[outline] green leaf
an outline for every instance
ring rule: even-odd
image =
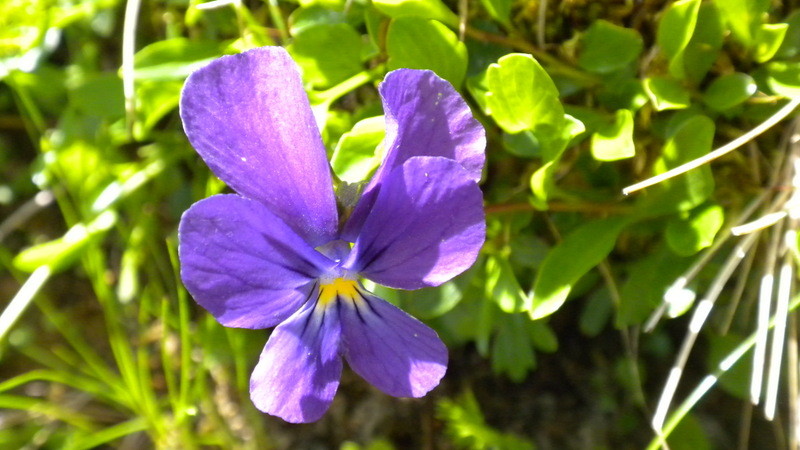
[[[531,369],[535,368],[536,362],[535,355],[527,329],[529,320],[524,314],[503,315],[497,334],[494,339],[491,356],[492,368],[494,373],[505,373],[512,381],[521,382]]]
[[[769,8],[770,0],[713,0],[730,26],[735,37],[747,47],[751,47],[761,24],[762,18]]]
[[[551,249],[535,277],[533,293],[526,308],[533,320],[547,316],[558,310],[566,300],[573,286],[581,277],[598,264],[610,253],[620,232],[631,220],[627,217],[615,217],[588,222],[565,237],[563,241]]]
[[[141,82],[136,85],[137,113],[137,122],[134,130],[138,139],[145,140],[151,129],[166,115],[178,107],[183,81],[174,80],[172,81],[157,81]]]
[[[713,3],[704,3],[700,5],[696,22],[702,25],[696,27],[690,41],[683,51],[683,67],[686,78],[698,84],[704,78],[717,60],[722,47],[726,31],[719,11]]]
[[[558,349],[558,340],[556,335],[550,326],[543,320],[530,321],[526,317],[521,316],[527,323],[530,337],[533,344],[536,349],[547,353],[555,353]]]
[[[742,400],[750,400],[750,386],[753,362],[753,358],[740,358],[737,362],[720,377],[720,386],[726,391]],[[707,366],[709,371],[714,371],[724,359],[730,355],[744,340],[746,336],[739,336],[732,334],[728,334],[719,336],[709,332],[710,349],[707,359]]]
[[[538,137],[537,126],[548,125],[554,130],[560,128],[564,120],[564,110],[559,98],[559,93],[551,78],[541,66],[530,54],[510,54],[500,58],[497,63],[491,64],[487,70],[485,84],[488,90],[485,98],[488,111],[501,128],[509,133],[518,133],[525,130],[532,130]]]
[[[713,448],[710,440],[701,422],[692,413],[688,413],[681,421],[672,432],[667,440],[669,450],[710,450]]]
[[[637,206],[639,214],[645,217],[653,216],[691,209],[704,202],[711,194],[714,188],[714,180],[708,165],[704,165],[680,176],[660,183],[650,189],[646,196],[642,196]],[[700,115],[694,115],[678,125],[673,135],[669,137],[664,146],[661,157],[655,161],[653,168],[654,174],[659,174],[711,152],[715,129],[714,122],[706,116]]]
[[[437,403],[437,418],[445,423],[445,431],[457,448],[474,449],[522,450],[532,450],[536,447],[531,443],[514,435],[501,433],[487,425],[474,394],[470,391],[466,391],[455,400],[444,398]]]
[[[490,16],[503,25],[507,27],[511,26],[510,16],[513,3],[513,0],[481,0],[481,2],[486,9]]]
[[[193,41],[186,38],[174,38],[156,42],[145,47],[136,53],[134,61],[135,67],[134,77],[138,80],[179,80],[183,79],[196,70],[204,66],[214,59],[222,55],[222,46],[218,41],[206,40]]]
[[[693,259],[677,255],[665,247],[659,249],[636,261],[631,265],[627,279],[620,289],[620,304],[616,311],[615,326],[621,328],[642,324],[661,303],[667,290],[674,282],[692,264]]]
[[[614,123],[601,128],[592,135],[591,144],[591,151],[594,158],[600,161],[613,161],[633,157],[635,153],[635,148],[633,138],[634,121],[632,111],[625,109],[616,111]]]
[[[715,236],[724,223],[724,210],[719,205],[709,204],[694,209],[684,217],[677,217],[671,218],[667,225],[666,232],[666,240],[671,249],[677,254],[683,256],[690,256],[713,244]]]
[[[788,25],[787,31],[780,48],[778,50],[775,55],[775,58],[786,59],[790,59],[800,55],[800,9],[796,9],[784,20]]]
[[[380,157],[376,151],[385,134],[385,123],[383,115],[362,120],[354,125],[351,131],[344,133],[338,142],[331,158],[331,165],[334,171],[340,179],[352,183],[364,180],[380,164]]]
[[[530,131],[526,130],[519,133],[513,134],[503,132],[502,137],[503,146],[509,153],[522,158],[533,158],[541,156],[540,146],[537,137]]]
[[[589,299],[581,312],[579,320],[579,327],[582,334],[589,337],[594,337],[600,334],[607,324],[614,308],[608,289],[599,289]]]
[[[307,28],[322,24],[332,24],[345,23],[346,19],[344,14],[336,10],[325,8],[319,5],[313,5],[311,6],[298,8],[292,12],[289,18],[289,30],[292,35],[297,35]]]
[[[115,120],[124,116],[125,112],[123,88],[121,78],[114,73],[108,73],[89,76],[80,82],[68,92],[69,103],[83,114]]]
[[[664,12],[659,23],[657,34],[657,43],[663,52],[669,63],[669,72],[675,77],[681,79],[685,77],[683,57],[684,50],[689,43],[696,26],[701,0],[680,0],[671,4]]]
[[[757,87],[753,78],[746,74],[738,72],[721,76],[715,79],[705,91],[702,98],[705,104],[715,111],[724,111],[740,104],[756,93]]]
[[[409,17],[437,20],[455,28],[459,22],[458,16],[451,11],[444,3],[439,0],[373,0],[372,3],[374,7],[384,14],[392,18]]]
[[[116,223],[117,215],[109,210],[101,214],[89,224],[78,223],[72,227],[60,238],[28,248],[20,252],[13,260],[14,267],[29,274],[41,266],[49,266],[53,272],[61,271],[70,267],[81,254],[93,237],[98,236],[109,230]]]
[[[319,24],[305,28],[295,36],[293,42],[286,48],[303,71],[303,77],[306,82],[317,88],[326,88],[341,82],[363,70],[361,59],[363,44],[361,36],[352,26],[342,23],[337,24]],[[331,57],[332,49],[335,49],[335,57]]]
[[[603,20],[597,20],[588,29],[582,39],[583,48],[578,58],[579,66],[589,71],[602,74],[616,71],[625,68],[637,59],[643,48],[643,40],[639,33],[635,30],[622,27]]]
[[[755,42],[754,55],[756,61],[760,63],[766,62],[772,58],[780,48],[789,27],[788,23],[780,23],[776,24],[762,24],[757,33]]]
[[[467,51],[464,43],[459,40],[456,34],[440,22],[414,17],[404,17],[393,20],[389,27],[386,45],[389,58],[387,67],[391,70],[399,68],[424,69],[432,70],[458,88],[463,83],[467,68]]]
[[[767,65],[767,82],[770,88],[776,93],[785,97],[790,98],[800,97],[800,63],[796,62],[774,62]]]
[[[690,93],[681,85],[679,81],[669,78],[661,77],[652,77],[644,80],[644,87],[647,94],[657,111],[687,108],[690,104]]]
[[[485,269],[486,273],[486,282],[485,287],[487,297],[492,298],[504,312],[511,314],[522,311],[526,297],[508,261],[495,256],[491,256],[487,258]]]

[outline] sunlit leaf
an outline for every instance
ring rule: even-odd
[[[363,70],[361,59],[363,43],[360,35],[351,25],[341,23],[339,24],[320,24],[307,27],[295,36],[293,42],[286,48],[303,70],[303,80],[319,88],[326,88],[343,81],[348,78]],[[335,58],[331,56],[331,49],[335,49]]]
[[[779,23],[777,24],[762,24],[756,33],[755,48],[755,60],[758,62],[765,62],[770,60],[776,53],[781,46],[788,29],[789,25],[785,23]]]
[[[436,20],[457,28],[459,19],[446,5],[439,0],[373,0],[372,4],[381,12],[392,18],[409,17],[413,17]]]
[[[563,241],[551,249],[536,275],[533,292],[526,309],[534,320],[547,316],[558,310],[566,300],[572,287],[580,278],[604,259],[612,249],[621,230],[628,224],[630,219],[626,217],[615,217],[588,222],[564,237]]]
[[[537,127],[548,124],[555,132],[561,125],[564,119],[564,110],[559,98],[559,92],[549,75],[532,56],[523,54],[510,54],[499,59],[497,63],[490,65],[486,74],[485,86],[487,87],[486,99],[487,109],[499,126],[509,133],[518,133],[525,130],[532,130],[538,136]]]
[[[683,56],[684,50],[689,43],[696,26],[701,0],[679,0],[669,5],[663,14],[659,23],[657,35],[657,43],[669,62],[670,73],[677,78],[684,78],[685,74],[684,69]]]
[[[607,73],[624,68],[636,60],[643,48],[643,40],[636,30],[622,27],[603,20],[597,20],[591,25],[582,38],[583,47],[578,59],[578,64],[584,69],[598,73]]]
[[[687,108],[690,104],[690,93],[676,80],[663,77],[653,77],[644,80],[644,87],[647,94],[657,111]]]
[[[755,39],[757,31],[761,24],[762,17],[767,11],[770,4],[770,0],[714,0],[714,2],[720,10],[728,23],[735,37],[746,46],[750,47]]]
[[[616,111],[614,123],[605,126],[598,130],[592,135],[591,146],[592,155],[596,160],[603,161],[613,161],[633,157],[635,153],[635,148],[633,138],[633,132],[634,126],[633,115],[630,110],[623,109]]]
[[[713,244],[715,236],[724,223],[724,211],[719,205],[709,204],[694,209],[683,217],[673,217],[668,223],[666,230],[666,240],[672,250],[678,255],[687,256],[694,254]]]
[[[653,187],[640,200],[637,204],[638,213],[644,216],[652,216],[681,211],[687,211],[704,202],[712,194],[714,187],[714,179],[707,164],[672,179],[664,181]],[[715,126],[713,121],[704,115],[694,115],[680,123],[664,145],[662,155],[653,165],[654,174],[661,173],[702,156],[711,151],[715,132]]]
[[[768,65],[767,70],[768,77],[767,80],[769,86],[774,92],[780,95],[791,98],[800,97],[800,63],[796,62],[773,62]]]
[[[380,162],[380,155],[376,151],[385,134],[383,116],[377,116],[360,121],[354,125],[352,130],[342,135],[338,142],[331,158],[331,166],[339,178],[345,181],[354,183],[365,180],[368,174],[377,167]]]
[[[507,260],[492,256],[487,258],[485,269],[486,273],[486,293],[487,297],[493,299],[504,312],[509,313],[516,313],[522,311],[526,297],[515,275],[511,266]]]
[[[724,111],[740,104],[756,93],[757,87],[753,78],[746,74],[738,72],[721,76],[715,79],[703,93],[703,101],[711,108],[717,111]]]
[[[214,59],[222,55],[222,46],[218,41],[204,40],[192,40],[185,38],[173,38],[153,43],[143,48],[136,53],[134,61],[135,67],[134,77],[139,80],[178,80],[183,79],[196,70],[206,65]]]
[[[466,74],[467,62],[467,50],[456,34],[440,22],[414,17],[404,17],[393,20],[389,28],[386,39],[387,52],[389,57],[388,66],[390,70],[400,68],[425,69],[432,70],[458,88],[462,84]]]

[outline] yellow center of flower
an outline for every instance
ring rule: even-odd
[[[320,287],[320,292],[318,301],[320,306],[326,306],[334,300],[338,298],[346,298],[354,301],[361,296],[357,287],[357,281],[344,278],[337,278],[329,283],[323,284]]]

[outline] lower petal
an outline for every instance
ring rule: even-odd
[[[359,289],[360,295],[357,299],[341,301],[340,314],[342,325],[342,346],[345,357],[353,370],[379,389],[387,394],[398,397],[421,397],[438,385],[446,371],[448,358],[447,349],[435,331],[403,311],[383,300]]]
[[[338,387],[342,369],[342,363],[339,351],[341,332],[340,324],[334,308],[316,307],[317,302],[312,300],[273,331],[251,376],[250,389],[251,399],[259,410],[293,423],[305,423],[319,420],[329,407]]]

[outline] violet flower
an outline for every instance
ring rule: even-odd
[[[401,310],[365,290],[358,280],[362,277],[393,288],[414,289],[442,284],[472,266],[486,236],[479,179],[484,161],[485,133],[457,91],[430,71],[399,70],[389,73],[380,87],[386,118],[385,157],[350,216],[340,221],[325,150],[296,66],[281,47],[267,47],[220,58],[189,76],[182,93],[180,112],[188,139],[213,172],[238,194],[216,195],[193,204],[182,216],[179,229],[179,251],[182,280],[194,299],[225,326],[260,329],[275,326],[250,379],[251,399],[260,410],[294,423],[318,420],[330,406],[339,383],[343,357],[354,371],[388,395],[420,398],[437,385],[447,369],[447,349],[434,331]]]

